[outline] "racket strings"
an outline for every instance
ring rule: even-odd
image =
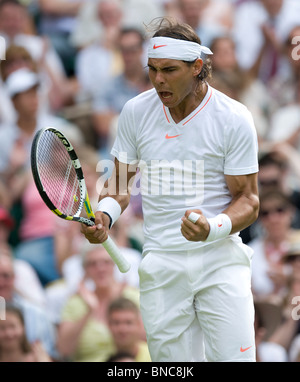
[[[65,147],[58,137],[52,131],[47,131],[42,136],[38,146],[37,155],[38,170],[43,187],[46,193],[53,204],[58,209],[65,215],[72,216],[80,214],[82,206],[80,202],[81,200],[80,185],[76,173],[69,155]]]

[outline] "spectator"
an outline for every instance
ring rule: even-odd
[[[291,278],[292,282],[294,280],[299,281],[300,277],[300,237],[295,236],[289,243],[289,245],[288,249],[283,258],[284,263],[289,265],[290,266]],[[297,295],[297,293],[296,292],[293,296]],[[295,283],[296,286],[300,285]]]
[[[266,86],[258,79],[250,75],[248,71],[241,68],[238,63],[236,52],[236,47],[233,38],[228,35],[224,35],[214,39],[211,44],[211,48],[213,52],[212,60],[213,76],[211,83],[217,89],[224,92],[231,97],[241,102],[249,109],[253,116],[256,129],[258,134],[259,144],[266,138],[269,126],[269,116],[271,105],[271,101],[268,95]]]
[[[291,229],[293,214],[293,207],[288,197],[281,191],[277,190],[273,190],[260,194],[260,211],[259,220],[262,235],[257,237],[248,243],[254,252],[252,263],[252,283],[253,293],[255,297],[265,297],[275,295],[283,299],[286,295],[289,270],[282,262],[282,258],[287,252],[289,240],[300,231]]]
[[[132,355],[134,357],[134,361],[139,362],[151,362],[151,358],[149,352],[148,347],[146,342],[141,340],[144,335],[144,329],[139,309],[135,303],[123,297],[121,297],[113,301],[108,308],[108,322],[109,328],[112,334],[115,347],[116,347],[115,352],[125,352]]]
[[[5,37],[7,49],[11,45],[21,46],[26,49],[32,58],[37,64],[39,69],[51,85],[55,87],[56,91],[56,99],[51,98],[51,102],[50,107],[56,111],[66,105],[73,101],[77,91],[77,83],[72,79],[68,79],[64,70],[63,63],[48,39],[36,34],[28,34],[25,29],[26,21],[30,16],[27,9],[16,0],[4,0],[0,2],[0,34]]]
[[[91,245],[87,243],[86,250],[83,261],[83,265],[85,270],[85,276],[78,289],[78,293],[70,298],[64,307],[61,320],[58,331],[58,347],[61,354],[68,359],[76,361],[105,361],[113,351],[113,341],[107,323],[107,310],[110,302],[118,297],[122,296],[127,297],[139,305],[139,294],[137,289],[127,286],[116,281],[114,277],[114,263],[108,254],[102,246]],[[87,284],[88,280],[92,280],[92,284]]]
[[[237,8],[235,16],[234,37],[237,44],[237,56],[241,67],[248,70],[253,70],[254,75],[259,78],[266,84],[277,74],[282,73],[286,70],[285,58],[282,49],[283,43],[286,39],[291,28],[298,23],[299,6],[290,0],[260,0],[242,4]]]
[[[92,14],[96,21],[96,25],[100,24],[92,43],[81,44],[81,48],[76,57],[75,70],[80,86],[80,97],[83,99],[89,99],[97,94],[113,76],[121,74],[123,67],[123,62],[118,47],[118,41],[123,15],[121,4],[119,0],[102,0],[101,2],[88,2],[85,7],[92,7],[93,11]],[[82,34],[82,38],[86,38],[86,32],[77,32]],[[84,28],[91,23],[84,22]]]
[[[292,28],[287,38],[284,43],[283,50],[284,55],[285,55],[290,68],[287,72],[274,77],[273,81],[270,82],[268,86],[269,88],[269,92],[273,100],[274,104],[274,110],[286,106],[293,105],[297,99],[297,86],[294,85],[300,81],[300,61],[299,56],[300,52],[299,47],[300,25],[299,23],[298,25]]]
[[[0,129],[0,173],[2,180],[9,190],[13,203],[20,200],[23,215],[19,229],[19,236],[20,242],[15,251],[15,257],[28,261],[36,271],[43,285],[48,283],[60,277],[56,265],[53,240],[53,235],[56,216],[46,207],[38,193],[33,180],[30,168],[30,154],[32,139],[37,130],[45,126],[53,126],[63,129],[69,128],[76,131],[76,126],[72,127],[63,120],[44,113],[39,113],[38,87],[40,83],[37,75],[25,68],[13,72],[7,79],[7,91],[11,98],[18,117],[15,124],[4,126]]]
[[[296,336],[293,340],[290,347],[289,352],[289,358],[290,362],[300,362],[300,335],[296,335]]]
[[[109,140],[116,135],[112,124],[115,118],[118,117],[126,101],[151,87],[149,81],[147,74],[144,69],[143,64],[143,48],[144,38],[139,30],[130,28],[120,31],[119,46],[121,52],[124,65],[124,70],[121,75],[114,77],[99,93],[94,102],[94,126],[99,137],[100,147],[103,151],[103,157],[108,157],[105,152],[110,144]]]
[[[30,345],[26,335],[24,319],[22,311],[13,305],[7,303],[6,308],[6,315],[5,320],[0,320],[0,362],[51,362],[51,359],[40,342],[36,342]]]
[[[258,362],[288,362],[288,353],[284,347],[279,344],[270,341],[270,337],[279,327],[283,319],[282,304],[271,299],[261,300],[255,301],[255,333],[256,351],[257,355],[256,360]]]
[[[234,18],[234,13],[235,9],[232,0],[206,0],[202,2],[206,5],[203,11],[203,20],[205,20],[205,23],[210,24],[219,28],[221,28],[226,32],[230,32],[233,26]]]
[[[190,25],[195,31],[200,38],[202,44],[209,47],[213,39],[218,36],[222,35],[227,31],[219,24],[213,24],[206,21],[204,15],[206,8],[206,3],[202,0],[178,0],[179,12],[179,18],[184,22]]]
[[[10,45],[6,51],[6,58],[1,65],[1,77],[4,84],[9,75],[13,73],[16,70],[23,68],[27,68],[35,73],[39,76],[40,84],[40,108],[45,112],[51,113],[51,112],[55,113],[72,101],[68,94],[69,92],[69,87],[70,83],[68,84],[60,77],[55,74],[45,61],[34,61],[27,49],[21,46]],[[10,99],[5,90],[5,86],[1,88],[1,93],[5,104],[0,108],[8,108],[8,110],[4,109],[4,115],[10,114],[5,118],[10,123],[14,122],[16,118],[13,106]]]
[[[59,356],[56,350],[56,332],[55,328],[49,320],[46,314],[39,306],[35,305],[15,290],[15,274],[13,261],[8,255],[0,255],[0,294],[5,300],[7,304],[11,303],[17,306],[21,310],[24,317],[25,326],[25,330],[28,341],[32,344],[37,341],[41,343],[45,351],[50,355],[52,359],[58,359]]]
[[[17,291],[21,291],[23,296],[27,298],[34,303],[42,307],[45,307],[46,298],[45,295],[44,290],[38,277],[35,271],[28,262],[18,259],[13,259],[15,276],[14,286]],[[11,231],[14,226],[14,221],[8,211],[4,208],[0,206],[0,255],[2,256],[7,255],[9,258],[13,258],[12,251],[11,247],[9,243],[9,236]]]
[[[61,59],[68,77],[72,77],[74,73],[74,60],[77,54],[77,50],[72,43],[70,39],[72,31],[76,25],[77,19],[80,9],[86,0],[70,1],[72,0],[39,0],[39,6],[40,14],[38,26],[39,33],[46,36],[50,39],[51,43]]]
[[[299,165],[300,161],[299,154],[292,146],[287,143],[279,143],[281,144],[272,145],[269,151],[265,152],[266,153],[261,152],[261,156],[259,162],[260,170],[258,174],[258,184],[261,192],[272,190],[273,188],[277,188],[287,195],[295,209],[292,225],[293,228],[300,228],[300,197],[299,184],[297,181],[300,175]]]
[[[287,105],[277,109],[273,114],[271,121],[270,131],[269,136],[269,141],[273,143],[284,142],[290,143],[291,147],[299,150],[300,146],[300,78],[294,83],[295,97],[294,101]]]
[[[299,234],[290,239],[288,244],[288,248],[282,260],[285,266],[289,267],[290,273],[288,281],[288,289],[283,307],[283,321],[272,335],[269,340],[285,349],[291,362],[299,361],[299,337],[300,333],[299,318],[299,307],[300,285],[300,237]]]
[[[164,16],[165,10],[163,6],[156,1],[140,0],[122,0],[122,4],[124,15],[124,26],[129,27],[134,27],[138,29],[142,28],[142,26],[151,22],[155,18]]]
[[[80,10],[77,24],[72,34],[72,42],[80,49],[86,47],[92,43],[99,41],[99,36],[103,44],[106,40],[110,41],[111,37],[117,38],[119,35],[114,32],[118,31],[116,27],[122,26],[133,27],[140,29],[146,24],[156,17],[162,16],[165,12],[164,6],[158,3],[146,0],[115,0],[109,1],[105,0],[87,1]]]

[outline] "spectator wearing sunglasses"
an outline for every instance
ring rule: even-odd
[[[260,212],[258,220],[258,224],[260,229],[260,235],[256,238],[250,241],[248,245],[254,250],[252,266],[252,283],[253,293],[255,297],[262,298],[274,295],[281,298],[285,297],[289,267],[283,263],[283,259],[288,249],[288,244],[294,235],[299,235],[299,230],[292,228],[292,223],[295,209],[288,196],[282,191],[277,189],[263,191],[260,196]]]
[[[298,178],[300,180],[300,170],[299,166],[300,160],[300,155],[290,144],[282,142],[282,143],[273,146],[272,150],[271,150],[262,156],[259,161],[259,166],[260,170],[258,176],[259,189],[261,193],[276,188],[278,188],[288,196],[295,208],[292,224],[292,228],[300,228],[300,195]]]
[[[292,228],[300,229],[300,184],[297,179],[300,179],[300,154],[289,144],[285,142],[281,142],[265,150],[262,150],[260,154],[259,162],[258,185],[260,194],[263,194],[272,190],[277,189],[284,193],[289,199],[294,207],[294,210],[292,224]],[[259,221],[255,221],[252,225],[241,231],[241,236],[244,243],[247,244],[256,238],[260,233],[260,226]]]

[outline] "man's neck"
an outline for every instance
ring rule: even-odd
[[[194,111],[201,103],[205,97],[206,93],[207,93],[208,87],[206,83],[200,83],[198,89],[194,93],[190,93],[190,94],[181,104],[174,108],[170,109],[170,112],[174,121],[178,123],[184,119]]]

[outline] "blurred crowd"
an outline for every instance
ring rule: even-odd
[[[258,134],[260,171],[258,178],[261,204],[259,218],[253,225],[241,232],[242,240],[253,248],[252,285],[254,295],[257,356],[258,362],[300,362],[300,151],[300,0],[7,0],[0,0],[0,292],[6,303],[6,320],[0,320],[0,361],[72,362],[83,361],[113,362],[122,361],[149,362],[150,358],[139,310],[139,292],[138,269],[143,247],[143,218],[140,195],[132,196],[129,207],[113,227],[111,234],[132,265],[129,273],[121,274],[103,248],[87,243],[80,231],[80,224],[58,219],[43,203],[35,187],[30,168],[30,150],[35,131],[46,126],[53,126],[64,132],[72,142],[81,161],[92,203],[97,204],[97,191],[101,185],[100,163],[111,163],[110,149],[116,133],[119,114],[126,101],[151,87],[148,77],[146,49],[150,35],[147,26],[156,17],[170,16],[190,24],[198,34],[203,44],[211,48],[213,73],[210,85],[246,105],[252,113]]]

